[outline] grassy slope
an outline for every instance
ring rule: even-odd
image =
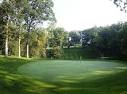
[[[116,74],[112,74],[109,76],[103,76],[97,79],[92,80],[88,81],[89,80],[85,81],[86,80],[82,79],[75,83],[67,82],[69,83],[62,81],[64,82],[58,83],[60,82],[54,82],[56,83],[51,82],[41,81],[20,75],[16,73],[18,67],[26,63],[31,62],[31,60],[18,59],[8,58],[4,58],[0,57],[0,94],[127,94],[127,70],[124,71]]]

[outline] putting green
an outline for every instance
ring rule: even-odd
[[[62,60],[42,60],[37,62],[26,64],[18,68],[18,72],[21,74],[38,79],[40,79],[45,81],[54,82],[55,81],[59,82],[74,83],[80,80],[81,82],[81,80],[85,81],[92,80],[100,78],[121,72],[127,69],[127,66],[123,64],[116,61],[80,61]]]

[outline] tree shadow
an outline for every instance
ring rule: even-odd
[[[50,94],[47,92],[50,92],[50,89],[56,88],[56,86],[52,84],[48,83],[33,79],[29,77],[25,77],[22,75],[15,74],[9,73],[5,71],[0,71],[0,93],[3,94],[43,94],[41,93],[46,94]]]
[[[127,72],[126,67],[116,67],[123,70],[117,73],[112,73],[112,71],[94,71],[93,74],[97,75],[97,76],[89,77],[88,76],[87,80],[80,75],[76,78],[74,77],[62,76],[60,77],[60,81],[57,81],[57,79],[53,81],[47,81],[36,79],[31,78],[33,77],[29,77],[22,75],[16,73],[17,67],[18,67],[28,62],[26,61],[21,61],[18,59],[10,61],[10,59],[5,60],[4,58],[3,62],[1,59],[0,64],[0,94],[127,94]],[[98,75],[99,75],[101,76],[98,77]],[[24,63],[22,62],[26,62]]]
[[[72,83],[67,83],[70,81],[66,82],[64,81],[60,83],[57,83],[57,87],[59,87],[53,90],[57,93],[55,94],[127,94],[127,70],[114,74],[111,74],[107,76],[102,75],[101,77],[97,78],[96,77],[91,80],[89,80],[81,79],[76,82]]]
[[[17,72],[17,68],[20,66],[29,62],[33,62],[30,60],[21,59],[15,58],[10,58],[0,57],[0,94],[54,94],[49,91],[57,86],[54,85],[49,83],[34,79],[33,78],[18,74]]]

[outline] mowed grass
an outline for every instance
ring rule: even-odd
[[[44,61],[40,61],[29,64],[24,65],[20,67],[19,66],[18,72],[29,77],[31,77],[35,79],[37,79],[44,82],[49,83],[54,86],[52,89],[50,89],[48,90],[52,92],[47,94],[127,94],[127,66],[121,62],[120,64],[120,61],[99,61],[95,60],[89,61],[81,61],[57,60],[42,60]]]
[[[10,58],[0,57],[0,94],[51,94],[49,90],[51,90],[48,88],[53,88],[54,86],[55,85],[51,85],[47,83],[37,80],[32,79],[32,78],[21,75],[17,73],[18,66],[19,68],[20,66],[31,62],[35,61],[37,60],[30,60],[24,59],[12,58],[12,57]]]
[[[127,62],[117,61],[91,60],[87,61],[59,60],[38,60],[40,61],[12,58],[8,58],[0,57],[0,94],[127,94]]]

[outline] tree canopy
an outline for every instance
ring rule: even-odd
[[[9,42],[11,36],[9,34],[12,30],[14,35],[14,30],[15,31],[16,31],[15,33],[17,33],[19,41],[19,57],[20,55],[20,49],[21,35],[21,31],[27,31],[27,37],[25,41],[26,41],[27,51],[27,57],[29,57],[29,50],[30,36],[29,32],[34,31],[38,25],[39,24],[43,25],[43,23],[47,21],[54,22],[55,20],[55,16],[53,11],[53,7],[54,5],[52,0],[4,0],[0,5],[0,18],[1,16],[0,22],[1,32],[2,36],[5,36],[5,42],[2,43],[5,45],[5,55],[8,56],[9,48]],[[12,27],[13,29],[13,30],[11,29]],[[11,28],[9,27],[12,26]],[[5,33],[2,33],[3,32]]]
[[[118,7],[119,7],[121,11],[123,11],[127,12],[127,0],[113,0],[114,4]]]

